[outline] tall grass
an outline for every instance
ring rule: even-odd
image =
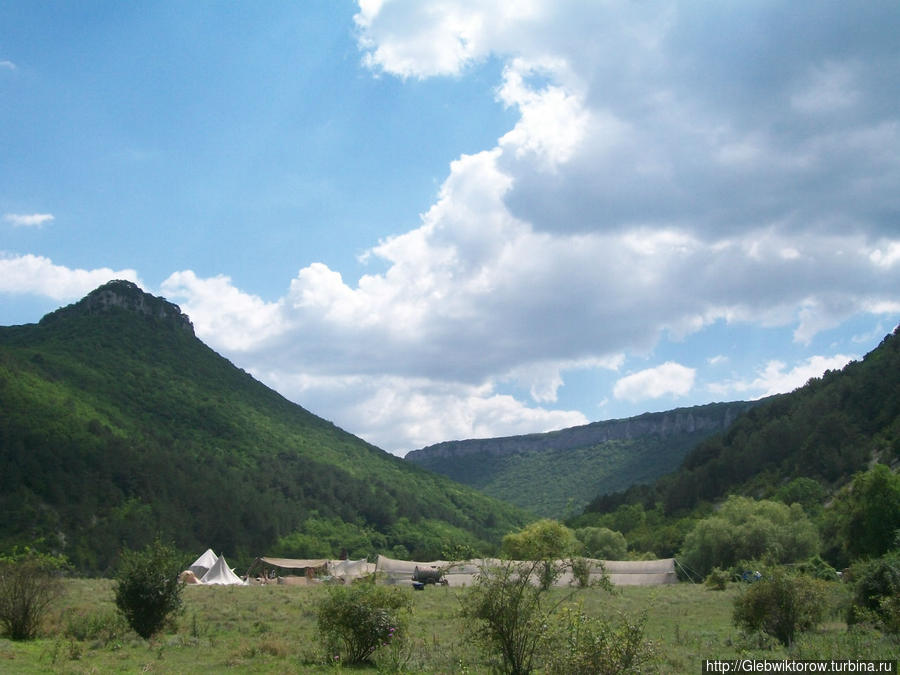
[[[227,670],[238,673],[319,673],[335,671],[316,632],[316,607],[327,594],[323,587],[279,586],[247,587],[186,587],[184,594],[184,611],[177,623],[150,640],[141,639],[116,619],[111,580],[66,580],[64,596],[51,611],[39,639],[25,644],[0,639],[0,673],[97,673],[120,672],[187,673]],[[596,589],[577,590],[573,597],[589,615],[615,616],[622,611],[635,616],[647,609],[645,637],[653,641],[660,673],[698,673],[704,659],[743,656],[761,658],[899,658],[900,642],[870,628],[847,630],[840,607],[846,602],[846,589],[835,583],[831,591],[833,610],[819,630],[800,635],[790,650],[779,645],[768,646],[753,636],[744,636],[731,622],[733,599],[738,591],[733,585],[724,591],[710,591],[701,585],[681,584],[672,586],[623,588],[614,596]],[[459,599],[466,589],[430,587],[420,592],[409,591],[413,607],[408,642],[403,653],[378,655],[367,672],[402,670],[414,673],[488,673],[490,660],[468,639],[459,612]],[[570,591],[554,589],[549,593],[561,595]]]

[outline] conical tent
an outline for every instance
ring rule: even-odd
[[[189,570],[193,572],[198,579],[201,579],[215,564],[218,558],[212,549],[208,549],[190,565]]]
[[[207,585],[244,585],[244,581],[239,578],[228,566],[223,556],[220,556],[210,570],[201,578],[201,583]]]

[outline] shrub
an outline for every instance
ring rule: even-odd
[[[543,605],[546,589],[532,584],[531,576],[539,569],[540,562],[526,563],[507,561],[495,567],[485,567],[480,570],[471,589],[461,598],[461,616],[470,621],[472,639],[500,656],[500,662],[503,672],[515,675],[523,675],[531,672],[533,662],[540,643],[546,618],[553,611],[545,609]]]
[[[797,633],[809,630],[822,620],[826,607],[825,582],[802,575],[792,575],[779,568],[771,568],[764,572],[761,579],[749,586],[735,600],[733,616],[734,624],[750,632],[761,631],[775,638],[785,646],[791,645]]]
[[[178,579],[185,562],[175,551],[157,540],[140,551],[123,550],[114,590],[116,606],[133,630],[143,638],[148,638],[160,630],[166,622],[181,610],[183,583]]]
[[[619,673],[639,673],[641,667],[654,659],[653,643],[643,640],[644,629],[647,619],[645,612],[636,620],[630,619],[627,615],[621,614],[617,623],[603,618],[587,616],[580,605],[561,609],[545,640],[545,651],[544,668],[549,675],[615,675]]]
[[[706,586],[711,590],[716,590],[718,591],[725,590],[729,579],[728,573],[716,567],[710,572],[705,581]]]
[[[847,622],[851,625],[869,620],[889,632],[896,633],[900,632],[900,561],[900,552],[892,552],[881,557],[854,565],[851,569],[851,577],[855,579],[852,601],[848,611]]]
[[[333,586],[328,589],[328,596],[319,604],[317,612],[317,625],[328,654],[346,664],[355,664],[369,661],[375,652],[382,646],[391,646],[395,648],[405,640],[411,604],[408,594],[397,588],[388,588],[367,583],[348,586]]]
[[[590,584],[590,580],[591,562],[585,558],[579,557],[575,557],[570,560],[570,565],[572,570],[574,582],[579,588],[587,588]]]
[[[47,611],[55,599],[61,594],[60,571],[63,565],[62,559],[26,550],[23,554],[14,554],[10,557],[0,558],[0,624],[4,634],[13,640],[26,640],[34,638]]]

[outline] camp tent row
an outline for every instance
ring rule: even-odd
[[[497,566],[502,562],[495,559],[476,559],[460,562],[440,561],[420,562],[397,560],[378,555],[375,572],[389,584],[411,584],[416,570],[441,570],[448,585],[452,587],[471,585],[482,566]],[[656,560],[636,561],[608,561],[588,559],[590,566],[590,581],[596,581],[606,574],[613,585],[640,585],[645,586],[677,583],[678,579],[675,569],[675,559],[669,558]],[[556,586],[567,586],[575,582],[570,565],[567,561],[561,560],[556,562],[565,570],[555,582]]]
[[[248,579],[256,571],[265,579],[270,572],[289,571],[289,575],[280,579],[282,583],[304,583],[323,574],[348,582],[374,573],[387,584],[412,584],[414,576],[437,571],[450,587],[470,586],[482,567],[500,565],[502,561],[495,559],[475,559],[457,562],[439,560],[426,562],[399,560],[379,555],[375,564],[364,560],[295,559],[271,557],[258,557],[248,570]],[[645,586],[677,583],[674,558],[639,561],[616,561],[588,559],[591,581],[598,580],[605,574],[613,585],[638,585]],[[230,569],[224,559],[208,549],[187,570],[195,577],[195,582],[206,585],[243,585],[247,584]],[[567,586],[574,583],[574,575],[566,560],[557,561],[564,570],[554,585]]]

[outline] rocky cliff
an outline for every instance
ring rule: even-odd
[[[405,458],[416,463],[433,458],[455,458],[476,454],[496,456],[547,450],[557,451],[588,447],[609,441],[626,441],[653,436],[664,439],[677,434],[692,434],[699,432],[709,435],[725,429],[738,415],[754,406],[757,402],[734,402],[730,403],[716,403],[679,409],[658,413],[647,413],[630,418],[602,421],[552,432],[496,438],[447,441],[409,452]]]

